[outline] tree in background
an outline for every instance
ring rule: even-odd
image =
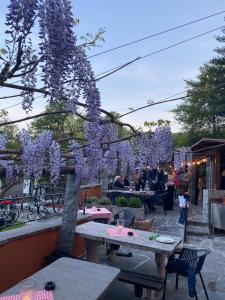
[[[53,115],[46,115],[37,119],[32,121],[29,127],[29,132],[35,137],[37,136],[45,130],[49,130],[52,131],[55,139],[60,139],[66,137],[64,136],[68,136],[72,137],[76,135],[76,137],[84,138],[83,125],[83,120],[79,118],[74,115],[64,113],[66,114],[61,114],[60,117],[56,114],[57,115],[51,114]],[[63,105],[62,103],[50,103],[50,104],[46,106],[45,111],[46,113],[51,112],[63,111],[64,110]]]
[[[4,134],[9,142],[8,143],[9,147],[12,148],[18,148],[18,144],[16,140],[16,137],[19,130],[18,127],[14,124],[10,125],[6,125],[1,127],[0,130],[0,135],[3,134]],[[7,111],[2,109],[1,111],[0,109],[0,118],[2,123],[4,123],[8,121],[8,113]]]
[[[225,107],[224,103],[225,95],[225,47],[217,48],[214,50],[218,55],[209,62],[202,66],[196,80],[186,80],[187,90],[187,95],[188,97],[183,100],[182,104],[178,105],[176,109],[173,110],[177,121],[182,124],[183,134],[182,132],[175,135],[175,142],[178,146],[189,145],[204,137],[215,138],[221,138],[225,137]],[[218,42],[225,43],[225,36],[217,37]],[[224,29],[222,33],[225,33]]]

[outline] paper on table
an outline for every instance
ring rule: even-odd
[[[107,231],[108,234],[115,237],[129,237],[128,232],[133,232],[133,236],[136,236],[134,237],[138,236],[136,232],[133,229],[127,228],[118,229],[117,227],[113,228],[108,228]]]
[[[36,300],[54,300],[52,291],[40,290],[38,290],[36,296]],[[19,300],[21,299],[19,294],[13,294],[15,295],[0,296],[0,299],[3,300]]]

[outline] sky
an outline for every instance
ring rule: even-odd
[[[200,66],[210,60],[216,54],[212,51],[219,45],[214,37],[222,31],[217,31],[138,61],[97,83],[101,95],[102,107],[110,111],[116,111],[121,114],[126,113],[130,107],[135,108],[145,105],[149,99],[157,101],[178,93],[185,91],[185,80],[196,79]],[[86,33],[96,33],[100,27],[104,27],[106,31],[104,35],[105,42],[93,49],[87,51],[88,56],[170,28],[224,10],[224,0],[191,0],[187,1],[181,0],[110,0],[72,0],[74,17],[80,19],[80,23],[76,29],[77,35],[80,36]],[[221,26],[225,25],[224,19],[225,13],[217,16],[135,44],[94,58],[90,59],[94,71],[96,75],[127,62],[139,56],[143,56],[173,44]],[[145,109],[122,118],[123,121],[138,127],[143,125],[145,121],[156,121],[160,119],[166,119],[171,121],[172,132],[178,132],[182,127],[176,121],[171,110],[181,102],[177,101],[169,104],[159,105]],[[4,46],[4,22],[9,0],[1,0],[0,21],[0,47]],[[9,109],[9,119],[13,120],[25,117],[26,113],[18,105]],[[31,115],[42,112],[46,103],[46,99],[40,98],[35,101]],[[22,98],[14,98],[0,101],[0,109],[19,103]],[[0,87],[0,96],[16,94],[15,91]],[[28,124],[24,122],[18,125],[23,128]]]

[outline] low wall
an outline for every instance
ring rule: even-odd
[[[38,271],[46,265],[45,257],[49,255],[56,250],[59,242],[61,222],[61,218],[54,220],[48,220],[38,224],[27,225],[21,228],[16,229],[1,233],[0,238],[0,292],[4,291],[18,283],[23,279]],[[85,250],[84,245],[84,240],[80,237],[75,237],[74,251],[73,255],[78,257],[83,255]],[[77,223],[79,224],[89,221],[89,216],[80,216]]]

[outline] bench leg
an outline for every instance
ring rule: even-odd
[[[146,299],[148,300],[152,300],[152,290],[148,289],[146,289]]]
[[[87,260],[92,262],[99,263],[99,257],[97,252],[99,244],[99,242],[95,240],[86,239],[86,246],[87,256]]]
[[[165,278],[165,273],[166,275],[165,268],[165,255],[159,253],[155,253],[155,261],[157,265],[157,269],[158,275],[160,278]],[[161,299],[162,293],[163,292],[155,292],[155,296],[157,299]]]

